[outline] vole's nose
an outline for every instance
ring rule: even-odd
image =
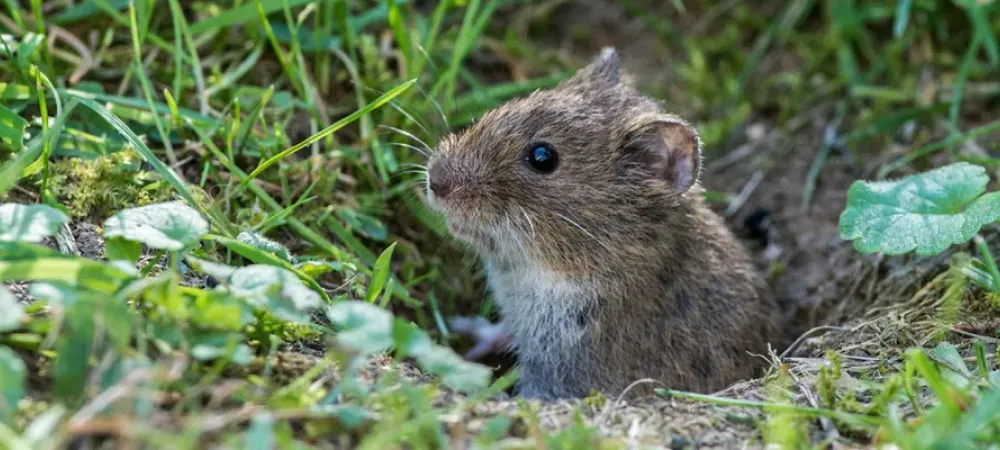
[[[439,198],[444,198],[454,191],[454,185],[444,174],[445,169],[439,164],[435,164],[430,170],[428,175],[429,179],[429,189]]]
[[[430,188],[435,195],[439,198],[444,198],[451,193],[453,189],[451,184],[447,182],[437,182],[433,180],[430,183]]]

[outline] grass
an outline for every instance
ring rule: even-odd
[[[133,260],[149,281],[128,292],[107,287],[128,275],[109,265],[48,253],[38,246],[4,247],[4,280],[47,280],[61,291],[32,290],[41,300],[26,307],[26,319],[0,333],[0,448],[43,448],[106,442],[185,448],[208,442],[229,447],[345,445],[367,448],[428,448],[458,445],[569,448],[624,445],[629,438],[610,424],[623,413],[598,395],[555,415],[558,406],[514,402],[502,413],[474,413],[511,380],[503,377],[484,394],[456,397],[447,384],[468,382],[474,370],[454,363],[431,382],[413,376],[411,365],[341,348],[345,340],[393,343],[395,355],[425,362],[421,337],[460,346],[444,318],[481,311],[482,285],[463,250],[449,243],[439,218],[425,208],[420,196],[422,154],[444,133],[464,126],[505,99],[555,84],[583,60],[567,58],[563,46],[586,47],[593,36],[517,0],[475,0],[446,2],[311,0],[13,2],[0,1],[0,197],[6,202],[49,205],[79,223],[100,224],[119,210],[180,198],[212,227],[182,251],[148,249],[139,255],[129,243],[110,242],[106,250]],[[836,160],[875,161],[855,164],[857,177],[900,176],[962,159],[997,170],[996,149],[1000,13],[994,1],[763,2],[759,7],[732,1],[672,2],[665,6],[623,0],[611,3],[642,22],[672,58],[651,54],[668,81],[642,85],[699,125],[711,161],[733,148],[748,124],[765,123],[779,135],[777,147],[756,163],[765,178],[785,159],[806,158],[802,188],[787,210],[805,213],[831,207],[816,203]],[[893,443],[901,448],[985,448],[1000,441],[995,327],[975,343],[952,331],[961,306],[979,305],[990,296],[956,276],[920,291],[948,302],[933,319],[947,345],[924,341],[880,348],[878,369],[858,369],[834,351],[816,371],[790,360],[777,363],[756,400],[665,391],[671,405],[689,401],[742,425],[743,433],[783,447],[819,448],[830,442]],[[242,267],[258,264],[281,267],[335,305],[354,299],[389,311],[420,329],[365,309],[389,328],[334,322],[332,313],[305,319],[281,303],[245,310],[230,298],[219,298],[186,263],[186,256]],[[797,145],[817,128],[822,138],[814,149]],[[493,60],[511,70],[496,75]],[[5,381],[25,377],[24,388]],[[712,198],[730,203],[733,192]]]

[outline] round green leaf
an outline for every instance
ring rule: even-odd
[[[391,313],[381,308],[364,302],[354,301],[343,301],[331,305],[327,311],[328,318],[338,331],[336,338],[339,344],[365,354],[370,354],[385,350],[393,346],[393,317]]]
[[[237,241],[263,251],[270,253],[279,258],[287,262],[293,262],[293,258],[287,248],[281,244],[270,239],[258,233],[251,231],[242,231],[237,237]]]
[[[256,306],[267,309],[282,319],[301,322],[308,320],[298,313],[310,311],[323,303],[319,294],[305,285],[295,273],[280,267],[267,265],[252,265],[239,268],[189,257],[187,261],[196,269],[216,279],[229,288],[232,295],[246,299]]]
[[[18,301],[5,287],[0,286],[0,332],[6,332],[18,329],[21,325],[25,317],[23,306]]]
[[[449,348],[440,346],[434,346],[429,350],[418,355],[417,360],[421,368],[440,377],[443,384],[456,390],[464,392],[470,392],[488,386],[492,375],[492,370],[482,365],[466,361]]]
[[[127,240],[139,242],[151,248],[172,251],[180,251],[197,243],[209,230],[209,224],[196,210],[179,201],[174,201],[124,210],[104,222],[104,238],[121,237]]]
[[[69,219],[65,214],[54,208],[40,204],[31,205],[11,204],[2,204],[0,208],[0,241],[11,242],[21,241],[34,242],[39,242],[44,238],[55,234],[62,225],[68,223]]]
[[[847,207],[840,217],[840,231],[842,238],[853,241],[857,250],[863,253],[883,252],[889,255],[903,254],[915,250],[918,255],[932,255],[940,253],[952,245],[967,242],[985,225],[1000,220],[1000,191],[980,196],[985,190],[989,179],[983,167],[961,162],[895,181],[872,182],[856,181],[848,191]]]

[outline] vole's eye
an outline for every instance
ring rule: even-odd
[[[525,158],[527,163],[534,169],[542,173],[549,173],[555,170],[558,164],[558,155],[553,146],[547,143],[542,142],[531,144],[528,148]]]

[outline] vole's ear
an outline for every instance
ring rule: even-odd
[[[572,78],[572,81],[579,82],[587,81],[592,82],[602,82],[615,84],[619,83],[621,79],[620,60],[616,49],[612,47],[606,47],[585,67],[579,70],[576,75]]]
[[[674,193],[683,193],[692,187],[698,179],[701,163],[701,142],[696,130],[684,121],[674,116],[661,115],[643,121],[629,137],[625,146],[626,157],[644,169],[654,177],[665,181]]]

